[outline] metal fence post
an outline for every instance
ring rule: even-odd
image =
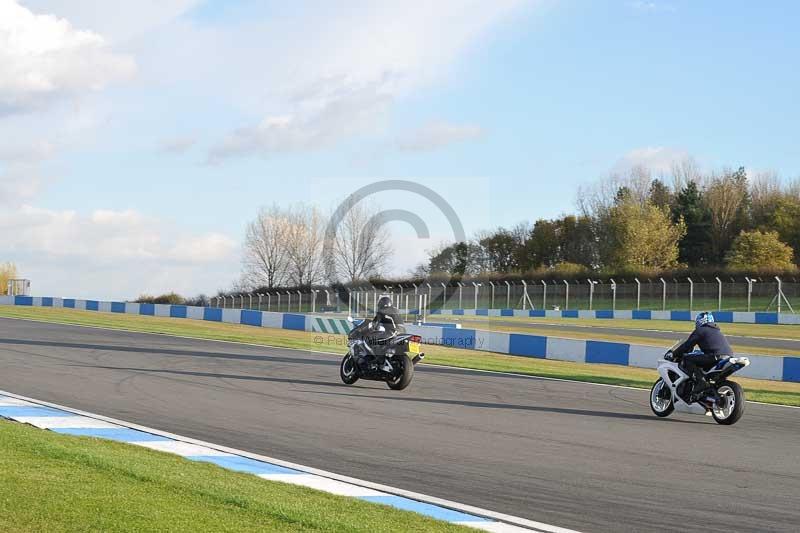
[[[300,290],[297,291],[298,297],[298,311],[299,313],[302,312],[302,308],[301,310],[302,304],[302,294]]]
[[[565,308],[563,309],[567,310],[569,307],[569,284],[568,280],[563,280],[563,281],[565,285]]]
[[[463,285],[461,282],[457,282],[459,289],[459,305],[458,309],[463,309]]]
[[[426,304],[428,307],[428,312],[430,311],[430,307],[432,299],[432,286],[430,283],[426,282],[426,284],[428,288],[428,298],[426,302]]]
[[[718,283],[718,311],[722,311],[722,290],[723,292],[722,282],[720,278],[716,276],[716,279]]]
[[[616,307],[616,297],[617,285],[613,278],[609,280],[611,281],[612,298],[612,311],[615,311]]]
[[[779,315],[781,312],[781,301],[783,296],[782,287],[782,283],[781,279],[777,276],[775,276],[775,278],[777,282],[777,293],[776,297],[777,301],[777,311]]]
[[[541,282],[543,286],[543,290],[542,309],[546,311],[546,306],[547,286],[545,280],[541,280]]]
[[[526,301],[528,296],[527,289],[527,285],[526,281],[522,280],[521,280],[523,287],[522,310],[526,310],[527,306],[527,302]]]
[[[635,278],[635,280],[637,287],[637,305],[636,309],[640,311],[641,293],[641,282],[637,279],[639,278]]]
[[[479,288],[481,285],[480,283],[472,282],[474,289],[474,309],[477,310],[478,308]]]
[[[594,286],[596,282],[595,282],[590,279],[588,279],[589,287],[589,310],[593,310],[593,300]]]
[[[749,277],[745,277],[745,279],[747,283],[747,303],[748,301],[747,307],[747,311],[750,312],[751,310],[751,303],[752,285],[752,281]]]
[[[510,300],[511,286],[510,282],[506,281],[505,282],[505,283],[507,287],[507,303],[506,308],[509,309],[511,308],[510,304]]]
[[[662,278],[659,278],[662,283],[662,311],[666,311],[666,301],[667,285],[666,281]]]
[[[249,299],[249,305],[248,309],[252,309],[252,293],[251,293],[248,295]]]
[[[494,282],[490,281],[491,289],[491,308],[494,309],[495,307],[495,287]]]
[[[687,279],[690,285],[689,298],[689,307],[690,315],[693,309],[693,292],[694,284],[691,278],[687,277]]]

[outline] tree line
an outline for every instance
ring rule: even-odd
[[[510,229],[504,228],[481,232],[469,241],[444,245],[431,253],[429,262],[417,269],[416,277],[445,276],[469,278],[521,274],[537,277],[561,276],[571,278],[585,274],[654,276],[663,272],[682,270],[765,272],[793,272],[800,259],[800,183],[785,184],[772,172],[749,177],[744,168],[702,174],[691,159],[673,166],[671,175],[654,177],[648,169],[638,167],[623,175],[614,175],[578,192],[577,213],[522,223]]]

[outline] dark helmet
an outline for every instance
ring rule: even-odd
[[[393,304],[391,298],[388,296],[382,296],[378,301],[377,305],[379,310],[381,310],[387,308],[392,307]]]

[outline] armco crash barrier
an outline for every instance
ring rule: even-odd
[[[426,325],[422,326],[408,325],[408,332],[420,335],[425,343],[512,355],[585,363],[614,364],[654,369],[666,348],[601,341],[568,339],[515,333],[497,332]],[[68,308],[83,310],[213,321],[261,327],[315,332],[332,335],[340,335],[349,332],[350,324],[344,319],[299,314],[267,312],[251,310],[211,308],[160,304],[146,304],[44,297],[0,296],[0,305],[33,306]],[[800,357],[748,355],[753,363],[736,375],[759,379],[800,382]]]
[[[554,318],[622,319],[633,320],[654,320],[693,321],[695,312],[686,310],[661,311],[639,310],[561,310],[557,311],[537,309],[531,310],[507,309],[466,309],[440,310],[431,310],[432,315],[511,317]],[[791,324],[800,325],[800,315],[771,312],[752,312],[712,311],[716,321],[722,323],[779,324]]]

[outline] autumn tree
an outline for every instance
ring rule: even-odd
[[[740,167],[736,172],[726,172],[712,179],[705,192],[706,201],[711,213],[710,235],[711,239],[711,259],[716,262],[721,262],[734,239],[748,225],[749,196],[747,178],[744,168]]]
[[[765,233],[757,230],[748,232],[743,230],[735,240],[731,249],[726,256],[726,261],[729,267],[734,269],[751,271],[766,270],[786,270],[794,268],[793,259],[794,252],[791,247],[781,241],[777,232],[772,231]]]
[[[17,270],[15,265],[9,261],[5,263],[0,263],[0,294],[7,294],[8,284],[8,280],[17,278]]]
[[[610,232],[614,251],[608,266],[619,271],[654,271],[674,268],[678,263],[679,252],[678,243],[687,230],[682,222],[673,223],[666,212],[648,202],[644,206],[632,199],[625,199],[611,210],[611,223]]]

